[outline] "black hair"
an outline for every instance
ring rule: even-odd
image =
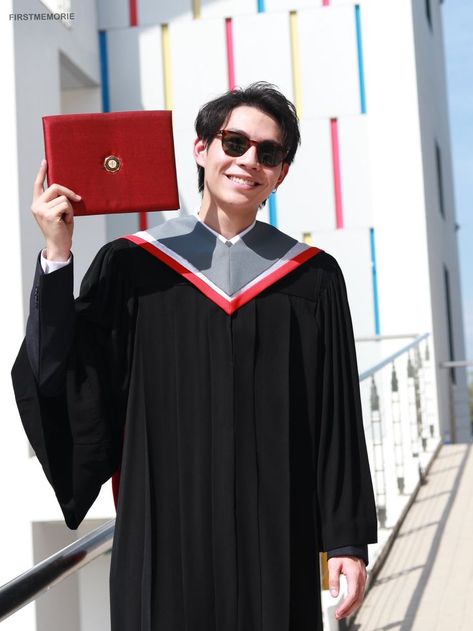
[[[292,163],[300,141],[299,123],[295,107],[274,85],[263,81],[259,81],[244,88],[235,88],[208,102],[201,107],[195,121],[195,128],[198,138],[209,144],[214,138],[216,134],[223,126],[233,110],[240,106],[250,106],[258,109],[275,119],[282,131],[282,143],[287,153],[284,162],[288,164]],[[201,193],[204,188],[204,168],[197,164],[198,176],[198,189]]]

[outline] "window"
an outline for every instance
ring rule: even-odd
[[[454,361],[455,357],[452,316],[451,307],[450,281],[449,276],[449,271],[446,265],[443,265],[444,277],[444,285],[445,299],[447,323],[448,347],[449,357],[449,361]],[[455,368],[450,368],[450,374],[452,383],[456,384],[456,379]]]
[[[430,30],[432,30],[432,26],[431,9],[430,0],[425,0],[425,7],[426,15]]]
[[[445,219],[445,212],[444,191],[443,184],[442,165],[442,161],[441,152],[439,144],[435,141],[435,155],[436,167],[437,185],[438,195],[439,209],[443,219]]]

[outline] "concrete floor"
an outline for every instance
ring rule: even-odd
[[[473,451],[471,444],[442,445],[442,447],[428,474],[427,483],[422,487],[403,524],[386,561],[368,593],[362,607],[351,626],[352,631],[473,631]]]

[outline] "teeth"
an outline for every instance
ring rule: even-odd
[[[229,176],[229,179],[234,182],[238,184],[243,184],[247,185],[256,186],[256,182],[255,182],[251,180],[238,177],[234,176]]]

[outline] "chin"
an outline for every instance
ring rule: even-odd
[[[221,205],[222,208],[227,208],[231,209],[235,211],[246,212],[251,213],[257,211],[262,205],[265,200],[232,199],[228,199],[226,200],[222,200]]]
[[[241,192],[234,192],[230,195],[225,196],[221,201],[225,204],[230,205],[245,205],[249,207],[255,208],[259,208],[262,203],[266,200],[269,194],[258,192],[261,194],[255,195],[250,190],[248,195],[247,193],[243,191]]]

